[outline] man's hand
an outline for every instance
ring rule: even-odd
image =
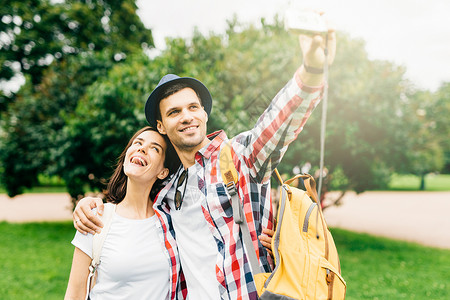
[[[90,233],[94,234],[95,232],[100,233],[103,224],[99,218],[91,210],[96,207],[98,214],[103,215],[104,204],[101,198],[85,197],[79,201],[73,213],[73,218],[74,226],[80,233],[85,234]]]
[[[263,228],[262,233],[263,234],[259,236],[259,239],[262,245],[265,247],[269,254],[273,257],[271,246],[272,238],[274,234],[274,231],[269,229]]]
[[[318,34],[313,35],[299,34],[299,41],[303,56],[303,64],[300,70],[300,77],[303,83],[309,86],[317,86],[323,84],[323,74],[319,74],[307,72],[303,65],[319,70],[324,68],[325,58],[330,66],[334,60],[336,52],[336,35],[335,30],[327,20],[328,32],[326,36]],[[325,48],[327,48],[328,53],[325,57]],[[325,17],[323,12],[320,12],[320,16]]]

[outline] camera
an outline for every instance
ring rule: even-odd
[[[312,11],[288,10],[285,15],[285,26],[287,30],[293,33],[298,34],[326,34],[328,31],[327,25],[323,17],[319,14]]]

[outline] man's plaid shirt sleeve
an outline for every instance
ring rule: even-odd
[[[238,146],[235,150],[243,155],[247,167],[249,168],[251,176],[261,183],[269,181],[271,175],[285,153],[289,144],[297,138],[298,134],[302,131],[305,124],[314,109],[318,104],[322,96],[323,86],[315,87],[304,86],[299,77],[298,70],[293,77],[279,93],[275,97],[272,101],[269,106],[260,117],[252,130],[242,133],[234,138],[233,145]]]

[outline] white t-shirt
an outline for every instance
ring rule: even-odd
[[[114,213],[112,223],[101,252],[97,281],[90,293],[90,299],[106,299],[110,300],[119,299],[152,299],[156,300],[169,299],[170,271],[168,257],[157,234],[155,223],[157,219],[156,215],[146,219],[140,220],[124,218]],[[71,243],[92,258],[92,248],[93,234],[83,235],[78,232]]]
[[[206,221],[202,211],[201,204],[204,200],[205,196],[198,188],[198,181],[196,169],[196,164],[188,169],[188,180],[181,208],[180,210],[176,210],[173,202],[174,197],[170,197],[168,202],[171,210],[171,215],[175,232],[182,267],[186,281],[189,299],[197,300],[208,299],[220,299],[220,294],[215,269],[218,252],[216,243]]]

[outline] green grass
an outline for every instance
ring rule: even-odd
[[[410,243],[402,242],[336,229],[332,229],[333,236],[336,242],[340,257],[343,275],[347,283],[347,300],[358,299],[450,299],[450,250],[445,250],[425,247]],[[0,299],[16,300],[29,299],[62,299],[67,285],[73,251],[73,247],[70,243],[75,233],[71,222],[13,224],[0,222]]]
[[[450,250],[439,249],[426,247],[415,244],[350,232],[338,229],[331,229],[340,257],[342,273],[347,283],[347,300],[358,299],[428,299],[450,299]]]
[[[67,191],[66,187],[62,186],[39,186],[28,189],[27,189],[23,192],[26,193],[67,193]],[[5,194],[7,193],[5,189],[5,188],[0,186],[0,194]]]
[[[41,174],[39,174],[37,180],[38,178],[38,183],[36,187],[33,187],[29,189],[25,189],[24,193],[66,193],[67,191],[64,180],[63,180],[57,176],[48,176]],[[2,186],[0,184],[0,194],[6,194],[6,189]]]
[[[397,191],[418,191],[420,186],[420,177],[413,175],[405,175],[393,174],[391,182],[389,186],[388,190]],[[442,174],[436,175],[432,174],[428,174],[425,178],[425,191],[450,191],[450,174]],[[47,181],[48,185],[39,186],[29,189],[25,190],[25,193],[66,193],[67,191],[66,187],[59,184],[63,184],[59,181]],[[0,186],[0,194],[6,194],[4,187]],[[85,188],[88,190],[88,187]]]
[[[394,174],[390,183],[389,188],[390,190],[403,191],[418,191],[420,186],[420,177],[415,175],[402,175]],[[428,174],[425,178],[425,191],[450,191],[450,174],[439,174],[441,175]]]
[[[71,259],[73,252],[73,247],[70,242],[75,232],[71,222],[59,223],[35,223],[11,224],[1,221],[0,226],[0,299],[63,299],[71,265]]]

